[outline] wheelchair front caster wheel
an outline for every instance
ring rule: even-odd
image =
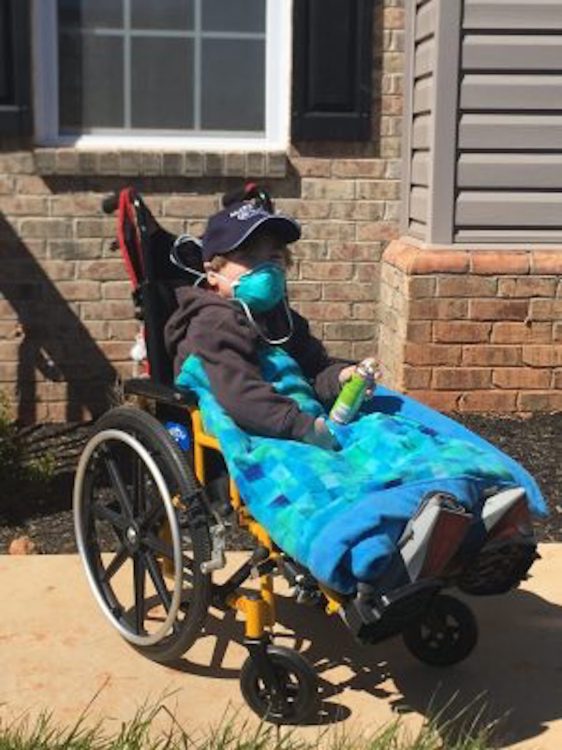
[[[278,646],[267,646],[265,655],[275,675],[279,690],[272,689],[267,684],[267,678],[260,672],[259,661],[250,656],[243,664],[240,676],[240,685],[243,696],[248,705],[260,718],[277,725],[302,723],[314,713],[318,699],[318,689],[316,675],[306,660],[296,651]]]
[[[437,595],[422,616],[403,630],[403,639],[410,652],[421,661],[432,666],[450,666],[467,658],[476,645],[478,638],[478,630],[476,620],[470,608],[458,599],[445,595]]]

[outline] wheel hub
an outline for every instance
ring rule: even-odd
[[[124,541],[128,549],[133,552],[138,550],[140,546],[140,535],[138,527],[134,524],[132,524],[125,530],[125,537]]]

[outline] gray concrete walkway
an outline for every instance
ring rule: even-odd
[[[418,663],[397,639],[372,647],[357,646],[338,618],[333,618],[279,597],[279,644],[297,645],[317,671],[323,686],[325,715],[351,730],[370,730],[396,717],[396,710],[405,711],[405,720],[413,729],[420,725],[430,703],[440,707],[456,695],[455,709],[485,692],[490,716],[508,715],[503,724],[507,747],[541,750],[562,749],[562,545],[542,545],[542,559],[533,567],[533,577],[517,591],[501,597],[471,600],[480,624],[480,644],[467,662],[441,672]],[[204,728],[218,721],[227,709],[240,717],[247,715],[238,687],[238,670],[245,657],[242,623],[211,610],[207,631],[175,670],[145,660],[124,642],[101,615],[87,585],[78,556],[4,557],[0,557],[0,720],[49,708],[60,723],[72,723],[97,693],[89,715],[109,718],[107,730],[117,729],[119,721],[131,719],[143,701],[157,702],[162,697],[186,729]],[[319,734],[317,725],[297,730],[311,741]]]

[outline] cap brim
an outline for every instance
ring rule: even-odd
[[[254,223],[238,241],[237,243],[230,248],[228,252],[235,250],[255,232],[259,228],[267,225],[287,243],[291,243],[297,241],[301,235],[300,225],[295,221],[289,217],[277,214],[274,214],[263,217]]]

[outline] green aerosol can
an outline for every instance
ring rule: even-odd
[[[342,424],[346,424],[352,421],[363,403],[367,389],[374,385],[377,375],[375,360],[370,357],[360,362],[349,380],[345,383],[332,407],[329,416],[332,421]]]

